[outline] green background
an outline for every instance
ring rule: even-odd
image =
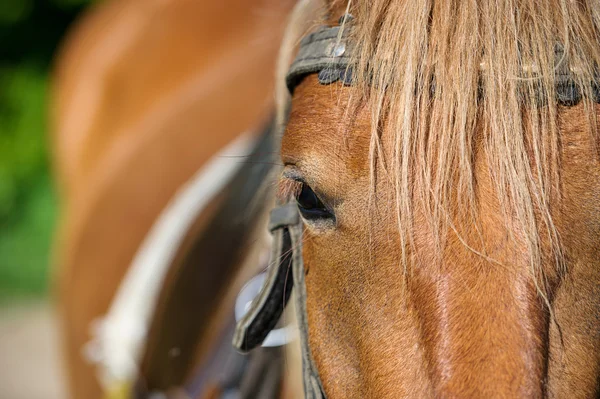
[[[45,296],[48,291],[49,265],[53,234],[57,217],[57,201],[48,152],[48,117],[47,108],[51,74],[55,52],[68,28],[85,7],[93,1],[87,0],[0,0],[0,301]]]

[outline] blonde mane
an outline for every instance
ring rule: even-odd
[[[590,132],[596,132],[592,103],[592,85],[600,58],[600,0],[466,0],[382,0],[354,1],[349,5],[353,16],[353,37],[358,47],[354,78],[372,112],[371,153],[371,170],[383,166],[395,185],[397,203],[396,216],[403,249],[411,247],[415,221],[415,204],[425,205],[427,221],[436,233],[439,248],[443,248],[446,231],[457,217],[468,218],[477,226],[474,162],[476,156],[485,156],[492,174],[496,195],[513,239],[525,244],[534,273],[544,257],[543,243],[548,243],[557,266],[561,265],[560,241],[551,214],[551,202],[560,201],[560,133],[556,93],[559,71],[570,70],[572,78],[581,91],[589,119]],[[391,137],[394,153],[385,155],[381,149],[382,126]],[[316,9],[316,1],[304,1],[304,9]],[[296,41],[288,39],[283,48],[293,48]],[[485,255],[485,248],[473,248]],[[556,53],[557,46],[562,47],[563,53]],[[281,65],[289,65],[288,57]],[[404,267],[409,263],[405,256]]]
[[[543,257],[542,241],[547,240],[557,263],[561,264],[560,244],[550,210],[551,201],[560,199],[559,177],[560,139],[556,93],[559,71],[568,71],[583,93],[585,108],[592,110],[592,84],[600,58],[599,38],[600,2],[592,0],[573,1],[569,0],[474,0],[468,1],[446,0],[375,0],[367,2],[354,2],[353,9],[356,19],[355,39],[359,48],[357,78],[371,104],[373,124],[371,154],[373,168],[382,156],[377,127],[383,124],[393,137],[394,155],[380,164],[388,168],[396,187],[398,223],[402,242],[412,244],[415,201],[421,201],[429,211],[429,222],[443,246],[444,231],[456,217],[471,218],[478,225],[477,216],[471,214],[477,203],[474,186],[474,161],[478,147],[485,155],[494,180],[495,191],[509,229],[527,248],[534,274]],[[596,125],[593,113],[589,111],[591,128]],[[556,53],[557,46],[564,48],[564,54]]]

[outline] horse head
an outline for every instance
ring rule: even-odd
[[[327,2],[319,28],[301,41],[289,40],[297,53],[285,83],[292,94],[281,144],[283,168],[278,185],[278,199],[296,205],[302,225],[299,235],[284,246],[302,263],[301,324],[305,322],[308,370],[326,397],[593,397],[599,393],[600,359],[600,161],[597,150],[597,104],[596,67],[600,63],[599,24],[593,2],[537,1],[367,1]]]

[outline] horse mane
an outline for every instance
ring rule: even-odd
[[[589,116],[590,133],[595,132],[595,117],[592,99],[597,67],[600,63],[600,2],[596,0],[469,0],[381,0],[359,1],[353,0],[348,8],[355,18],[352,23],[352,36],[357,46],[354,85],[358,87],[360,102],[369,104],[372,114],[371,148],[370,152],[372,180],[377,167],[385,168],[395,187],[397,223],[403,249],[412,246],[415,226],[415,203],[425,206],[427,223],[433,228],[440,253],[444,245],[445,233],[456,218],[468,218],[479,226],[476,210],[477,201],[474,165],[478,156],[485,156],[491,173],[496,196],[514,240],[525,245],[534,273],[542,261],[544,242],[548,244],[558,268],[562,265],[559,237],[551,214],[551,203],[560,200],[560,130],[556,97],[562,70],[570,71],[570,77],[582,94],[584,106]],[[306,9],[314,10],[316,1],[302,1],[295,14],[307,16]],[[288,37],[283,48],[288,57],[282,57],[282,65],[289,65],[289,53],[297,42]],[[384,130],[393,144],[393,152],[384,154],[381,142]],[[404,268],[409,263],[405,251]]]
[[[516,231],[514,238],[526,246],[534,274],[542,259],[542,243],[548,242],[558,266],[562,265],[559,239],[551,214],[551,203],[560,198],[560,139],[557,94],[561,71],[566,71],[582,92],[589,119],[590,132],[594,131],[593,84],[600,61],[600,2],[593,0],[502,0],[402,0],[353,1],[352,10],[356,17],[355,38],[358,48],[356,82],[363,88],[372,110],[371,156],[373,168],[380,159],[393,178],[397,200],[397,219],[402,242],[412,244],[415,200],[425,205],[428,221],[443,248],[444,232],[457,217],[470,218],[479,226],[477,218],[471,211],[477,205],[474,168],[475,159],[481,152],[487,158],[497,198],[509,231]],[[393,155],[386,160],[382,154],[378,127],[384,124],[394,143]]]

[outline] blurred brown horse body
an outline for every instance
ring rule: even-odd
[[[58,60],[54,87],[53,138],[54,161],[63,201],[62,223],[57,251],[57,282],[71,395],[76,398],[97,398],[103,395],[93,367],[83,359],[82,348],[90,339],[91,323],[106,313],[121,282],[138,249],[157,217],[184,184],[218,152],[245,131],[256,137],[270,116],[276,57],[286,17],[294,2],[266,0],[217,2],[184,0],[120,1],[102,3],[84,17],[70,36]],[[214,342],[222,326],[203,319],[205,327],[195,323],[196,335],[180,337],[172,328],[153,328],[141,372],[150,389],[165,389],[185,383],[207,348]],[[242,260],[251,256],[246,249],[234,249],[239,253],[232,259],[228,275],[206,280],[213,286],[197,286],[193,293],[185,293],[187,301],[201,314],[217,314],[218,309],[231,310],[236,293],[249,271],[239,271]],[[203,235],[221,196],[217,195],[193,221],[191,230],[182,241],[166,280],[176,280],[190,273],[180,270],[194,261],[182,253],[194,245],[194,235]],[[160,313],[153,318],[153,325],[185,323],[196,316],[172,311],[179,292],[162,290],[159,303]],[[177,338],[192,346],[188,352],[166,364],[155,364],[162,345],[171,345]],[[221,298],[210,303],[193,303],[198,292]],[[195,258],[197,273],[203,273],[203,260]]]

